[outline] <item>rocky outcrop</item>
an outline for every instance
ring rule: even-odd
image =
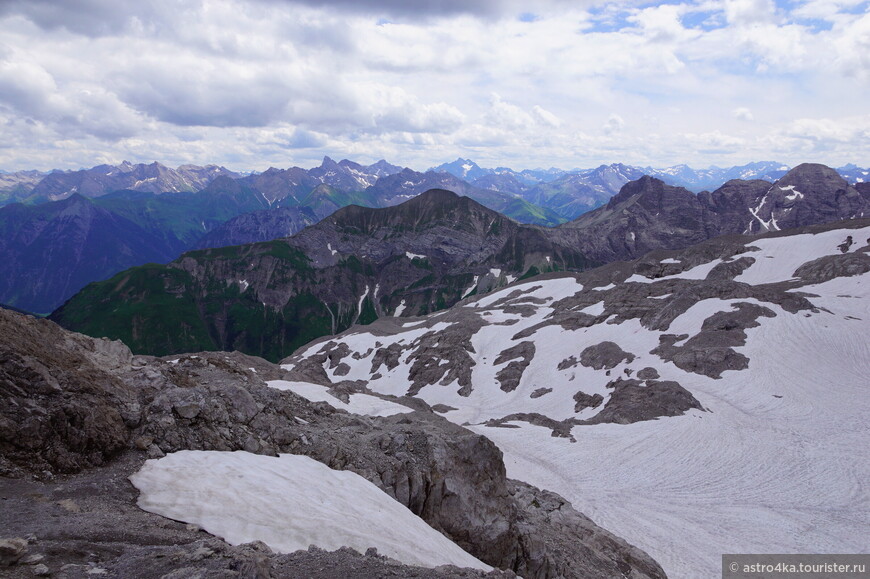
[[[600,343],[586,348],[581,352],[579,361],[583,366],[590,367],[597,370],[606,369],[611,369],[623,362],[629,363],[633,361],[635,357],[633,354],[623,351],[616,343],[609,341],[605,341]]]
[[[584,423],[591,424],[610,423],[625,424],[654,419],[665,416],[679,416],[692,409],[703,410],[701,405],[690,392],[674,381],[665,381],[647,380],[644,384],[639,380],[630,379],[613,381],[611,385],[614,391],[602,411]]]
[[[505,476],[501,453],[489,440],[437,416],[422,402],[407,403],[417,411],[384,418],[351,415],[267,386],[263,380],[293,377],[264,360],[237,353],[205,353],[162,359],[134,356],[121,344],[68,333],[47,320],[39,320],[0,309],[2,359],[0,457],[3,475],[50,481],[55,504],[62,500],[67,513],[99,512],[85,524],[64,521],[47,546],[51,564],[86,564],[81,555],[106,536],[106,510],[94,506],[99,499],[80,496],[63,481],[99,480],[102,475],[116,482],[98,485],[116,495],[124,506],[114,513],[111,529],[138,528],[136,521],[148,520],[150,526],[130,535],[107,531],[114,541],[132,546],[121,550],[99,550],[100,566],[121,574],[146,558],[166,554],[152,516],[133,515],[131,489],[118,490],[119,468],[129,470],[146,458],[180,450],[242,450],[264,454],[291,453],[307,455],[333,468],[354,471],[369,480],[474,555],[495,567],[522,572],[525,577],[586,576],[585,568],[627,568],[638,577],[664,577],[656,563],[617,540],[583,547],[583,561],[568,549],[555,549],[540,539],[550,517],[533,513]],[[214,543],[196,546],[190,535],[181,531],[173,556],[180,569],[258,568],[280,570],[287,559],[248,548],[213,548]],[[47,508],[32,518],[1,516],[0,538],[46,534]],[[569,520],[584,520],[564,504],[559,510]],[[59,479],[60,474],[86,470],[72,479]],[[572,532],[579,540],[589,535],[582,527]],[[49,524],[58,526],[57,512]],[[160,576],[142,571],[141,577]],[[596,535],[610,536],[595,527]],[[42,507],[30,504],[34,513]]]
[[[103,464],[127,448],[129,433],[139,422],[138,400],[134,390],[116,374],[129,368],[132,358],[128,349],[121,344],[70,333],[47,321],[0,309],[0,450],[0,475],[7,475],[22,467],[35,472],[76,472],[82,468]]]

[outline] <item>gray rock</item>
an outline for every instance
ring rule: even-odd
[[[632,354],[624,351],[615,343],[610,341],[605,341],[598,344],[585,348],[580,354],[580,363],[585,366],[598,370],[605,369],[611,369],[623,362],[631,362],[636,357]]]
[[[64,332],[51,323],[0,311],[0,319],[11,332],[0,334],[0,344],[10,353],[3,367],[11,377],[22,368],[50,369],[43,380],[0,385],[0,393],[17,396],[16,403],[0,405],[0,416],[10,424],[21,408],[35,408],[34,416],[43,416],[46,408],[62,412],[83,407],[74,395],[84,391],[91,413],[98,409],[118,431],[118,442],[100,437],[104,423],[96,419],[76,427],[35,432],[73,456],[67,467],[82,474],[49,483],[19,479],[4,485],[4,497],[18,497],[0,503],[0,532],[8,536],[35,534],[48,537],[39,548],[50,555],[44,564],[59,569],[58,576],[81,577],[91,561],[108,570],[109,576],[154,578],[177,572],[210,577],[280,577],[293,570],[282,556],[265,553],[260,547],[230,547],[217,539],[191,546],[202,534],[183,525],[136,509],[135,494],[125,479],[146,458],[140,448],[146,445],[149,456],[185,449],[246,450],[263,454],[290,453],[305,454],[333,468],[358,472],[477,558],[502,569],[526,569],[524,577],[551,577],[550,568],[583,570],[570,550],[558,551],[540,545],[531,550],[527,538],[536,536],[533,524],[519,525],[527,505],[513,500],[499,449],[489,440],[439,417],[424,404],[411,413],[379,418],[351,415],[324,404],[313,404],[295,394],[267,387],[260,376],[286,374],[262,361],[252,367],[250,357],[237,353],[203,353],[178,357],[176,362],[138,359],[135,367],[119,364],[111,371],[96,367],[84,347],[63,345]],[[10,473],[39,472],[45,464],[54,465],[39,446],[3,447],[2,458]],[[477,572],[450,569],[419,577],[482,576]],[[470,347],[467,329],[459,328],[451,343],[462,348]],[[416,344],[433,357],[440,347],[430,336]],[[123,421],[117,407],[139,407],[135,420]],[[56,501],[67,501],[81,508],[75,513],[57,508]],[[112,461],[93,458],[116,444]],[[360,385],[343,381],[336,390],[357,391]],[[416,571],[402,566],[396,574],[411,577]],[[33,501],[32,496],[51,496],[53,502]],[[83,449],[77,444],[82,438],[91,442]],[[643,565],[656,565],[647,557]],[[208,557],[202,546],[215,553]]]
[[[8,538],[0,539],[0,566],[10,566],[16,563],[27,553],[28,545],[28,540],[17,537],[15,538]]]
[[[626,424],[653,419],[664,416],[679,416],[691,409],[704,409],[690,392],[674,381],[647,381],[644,386],[640,381],[631,379],[612,382],[609,386],[615,390],[602,410],[585,423],[590,424],[611,423]]]

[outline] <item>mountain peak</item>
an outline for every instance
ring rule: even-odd
[[[333,167],[339,165],[333,159],[328,156],[324,156],[322,162],[320,166],[322,168]]]

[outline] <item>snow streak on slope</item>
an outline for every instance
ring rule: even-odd
[[[368,481],[349,471],[336,471],[308,457],[295,455],[265,456],[244,452],[180,451],[160,459],[147,461],[141,470],[129,478],[141,493],[138,504],[144,510],[197,525],[234,545],[260,540],[279,552],[288,553],[314,545],[331,551],[346,545],[362,553],[374,546],[379,552],[407,564],[431,567],[447,564],[489,570],[488,566],[466,552]]]
[[[602,526],[642,548],[659,561],[672,579],[718,576],[722,553],[782,552],[868,552],[870,542],[870,368],[870,226],[866,220],[847,229],[742,240],[713,240],[696,248],[580,274],[531,279],[407,325],[377,322],[367,329],[315,342],[286,361],[288,369],[303,358],[331,356],[323,365],[331,380],[365,380],[372,391],[396,395],[412,394],[442,409],[445,417],[491,438],[503,450],[509,476],[558,492]],[[335,375],[339,359],[349,371]]]
[[[325,402],[334,408],[341,409],[354,414],[373,416],[390,416],[396,414],[412,412],[411,408],[364,393],[351,393],[347,403],[328,393],[327,388],[316,384],[301,382],[278,380],[266,382],[270,387],[282,390],[289,390],[313,402]]]

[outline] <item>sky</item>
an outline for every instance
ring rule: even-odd
[[[422,170],[463,156],[483,166],[586,168],[614,162],[659,167],[684,163],[696,168],[739,165],[754,161],[870,165],[870,0],[694,0],[663,2],[576,0],[322,0],[63,0],[0,0],[0,170],[73,169],[105,163],[158,161],[167,165],[216,163],[235,170],[317,166],[324,155],[368,164],[380,159]]]

